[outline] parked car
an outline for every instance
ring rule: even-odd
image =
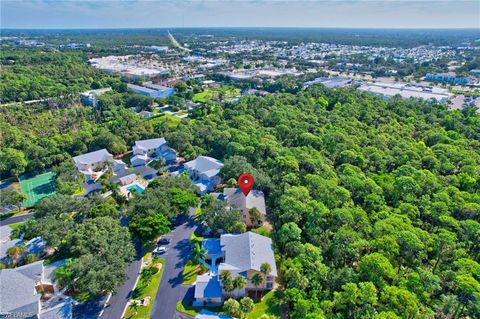
[[[160,255],[165,253],[167,249],[166,248],[165,246],[157,246],[152,252],[152,254],[156,255],[154,254]]]
[[[157,245],[167,245],[169,244],[171,240],[168,238],[160,238],[157,243]]]

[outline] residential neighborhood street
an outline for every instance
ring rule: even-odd
[[[27,213],[29,214],[16,215],[0,220],[0,225],[7,225],[22,222],[27,219],[33,217],[34,213]]]
[[[116,319],[121,318],[124,310],[128,301],[133,290],[139,274],[141,266],[143,254],[141,248],[141,244],[137,243],[136,246],[137,254],[135,260],[128,266],[127,270],[127,274],[128,278],[120,288],[119,286],[117,293],[111,296],[100,318],[105,319]]]
[[[184,299],[189,294],[193,294],[193,287],[182,285],[182,274],[185,263],[189,256],[190,250],[190,237],[198,225],[195,223],[193,218],[196,208],[191,208],[189,216],[167,236],[171,239],[171,243],[167,246],[168,250],[162,257],[166,259],[165,267],[161,283],[155,299],[152,312],[150,318],[161,319],[173,319],[176,315],[176,303]]]

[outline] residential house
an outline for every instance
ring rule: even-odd
[[[6,317],[28,318],[43,319],[68,319],[72,318],[72,302],[70,298],[59,292],[52,279],[53,269],[45,270],[42,260],[34,263],[11,269],[6,269],[0,270],[0,317]]]
[[[138,112],[137,114],[143,118],[146,119],[154,117],[156,115],[152,112],[143,110],[143,111]]]
[[[126,170],[127,168],[126,163],[121,160],[117,159],[114,159],[113,162],[112,171],[113,169],[114,174],[117,174]]]
[[[193,304],[196,306],[201,306],[207,304],[217,304],[227,293],[224,289],[218,290],[218,285],[222,286],[219,276],[224,270],[230,272],[233,278],[240,276],[244,277],[248,282],[245,288],[235,291],[234,295],[238,297],[248,295],[260,290],[264,291],[273,289],[277,273],[272,243],[270,238],[251,232],[236,235],[232,234],[224,234],[218,239],[211,238],[203,241],[202,246],[206,251],[206,255],[210,261],[211,266],[208,274],[199,277],[198,286],[195,284],[195,300]],[[263,279],[262,283],[258,286],[252,285],[251,280],[256,273],[260,273]],[[271,271],[266,275],[261,272],[261,268],[264,263],[270,264]],[[218,267],[216,265],[218,260],[220,260]]]
[[[83,105],[88,106],[97,107],[99,102],[98,97],[107,92],[111,91],[113,89],[109,88],[103,88],[101,89],[91,90],[81,93],[80,99]]]
[[[73,158],[75,164],[80,173],[84,174],[87,181],[94,181],[98,179],[106,170],[106,162],[114,163],[113,155],[109,153],[105,148],[100,150],[96,151],[77,156]]]
[[[148,164],[151,160],[156,160],[163,158],[167,164],[168,163],[175,161],[177,157],[176,151],[169,147],[165,139],[163,138],[154,138],[156,139],[151,139],[136,141],[132,149],[134,155],[131,159],[132,166],[140,166]]]
[[[212,193],[212,195],[219,199],[227,202],[230,206],[234,206],[238,208],[242,211],[242,217],[247,227],[251,227],[258,226],[262,224],[266,214],[266,208],[264,195],[262,191],[256,190],[251,190],[246,197],[239,188],[225,188],[223,193]],[[256,218],[250,214],[253,208],[256,208],[260,214],[260,218]]]
[[[195,284],[195,288],[194,297],[197,305],[220,305],[223,299],[222,296],[222,288],[218,276],[212,276],[207,274],[198,276]]]
[[[223,167],[223,163],[218,160],[211,157],[205,156],[198,156],[197,158],[184,164],[184,166],[193,182],[199,189],[200,194],[204,194],[209,191],[213,190],[221,181],[220,172],[221,168]]]
[[[46,247],[46,243],[41,237],[37,237],[33,238],[26,242],[23,241],[23,236],[20,238],[10,239],[11,234],[13,230],[8,225],[0,226],[0,263],[7,265],[11,263],[12,259],[7,255],[7,251],[11,248],[17,246],[25,246],[25,252],[21,255],[25,256],[31,254],[37,255],[41,255],[44,251]]]

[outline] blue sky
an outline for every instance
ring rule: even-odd
[[[2,28],[116,28],[187,27],[350,27],[373,28],[480,28],[480,0],[359,0],[311,0],[307,1],[267,0],[173,0],[166,1],[126,0],[100,0],[96,1],[78,0],[1,0],[1,17],[0,24]]]

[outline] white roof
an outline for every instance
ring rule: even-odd
[[[127,175],[119,178],[119,180],[122,184],[125,183],[133,181],[137,179],[137,175],[133,173],[128,175]]]
[[[77,156],[73,158],[74,162],[77,164],[91,164],[104,161],[109,157],[112,157],[113,155],[109,153],[106,149],[102,149],[97,151],[96,151]]]
[[[166,144],[166,142],[165,138],[157,138],[153,139],[141,140],[135,142],[135,146],[139,148],[147,150],[150,149],[155,149],[165,144]]]
[[[383,95],[387,97],[392,97],[398,94],[403,98],[418,98],[427,100],[434,99],[438,101],[444,101],[448,99],[454,95],[448,92],[448,90],[436,87],[432,87],[413,84],[405,83],[394,83],[380,82],[374,83],[370,82],[362,85],[358,88],[361,91],[371,92],[371,93]]]
[[[190,169],[195,170],[200,174],[205,175],[208,177],[212,177],[218,175],[220,171],[220,169],[224,166],[222,162],[214,158],[206,156],[198,156],[197,158],[191,161],[187,162],[184,166]]]
[[[220,265],[219,269],[237,269],[240,271],[246,271],[251,270],[260,271],[261,266],[264,262],[270,264],[271,268],[270,274],[277,277],[277,270],[273,250],[272,241],[270,238],[251,232],[247,232],[239,235],[227,234],[220,236],[220,243],[225,254],[225,261]]]

